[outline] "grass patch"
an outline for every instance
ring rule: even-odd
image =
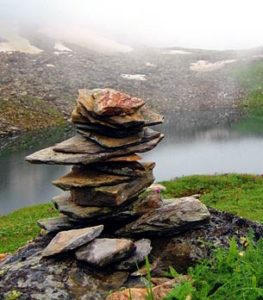
[[[244,100],[240,104],[241,108],[246,111],[246,117],[242,119],[233,125],[233,128],[241,132],[246,133],[250,133],[263,134],[263,61],[257,61],[244,65],[240,67],[234,71],[234,76],[240,85],[247,91],[247,95]]]
[[[34,238],[39,234],[40,230],[36,223],[38,219],[50,217],[58,215],[58,213],[51,204],[41,204],[20,209],[5,216],[0,216],[0,253],[12,252],[22,246],[28,241]]]
[[[192,278],[192,281],[186,281],[175,287],[165,298],[165,300],[183,300],[187,299],[198,300],[223,300],[227,299],[236,300],[244,299],[251,300],[256,300],[263,299],[263,271],[262,267],[263,261],[263,239],[259,240],[255,245],[250,238],[247,249],[240,251],[236,241],[232,240],[228,250],[222,249],[217,249],[214,254],[213,258],[206,260],[189,269],[189,274]]]
[[[62,113],[59,112],[55,106],[45,101],[40,99],[26,96],[28,97],[21,97],[20,101],[10,100],[4,100],[0,98],[0,118],[3,119],[5,124],[9,124],[13,126],[17,127],[24,131],[30,130],[34,130],[40,128],[45,128],[55,126],[60,126],[65,124]]]
[[[204,175],[188,176],[171,181],[162,182],[167,188],[164,194],[165,198],[170,198],[186,196],[201,193],[202,195],[200,199],[204,203],[209,206],[221,210],[233,213],[251,220],[263,222],[263,176],[249,175],[230,174],[228,175],[218,175],[208,176]]]
[[[230,174],[228,175],[198,176],[190,176],[179,178],[171,181],[161,182],[168,188],[164,193],[165,198],[181,197],[201,193],[201,201],[207,205],[212,207],[239,215],[255,221],[263,222],[263,176]],[[30,240],[37,236],[40,230],[36,224],[38,219],[50,217],[58,215],[58,212],[53,208],[51,204],[42,204],[21,209],[5,216],[0,216],[0,253],[14,251]]]

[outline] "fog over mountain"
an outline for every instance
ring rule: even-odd
[[[234,0],[197,0],[186,0],[182,1],[174,0],[127,0],[123,1],[117,0],[89,0],[23,0],[23,6],[20,0],[0,0],[1,9],[0,14],[0,37],[5,38],[1,32],[8,27],[17,28],[24,26],[31,27],[40,32],[57,39],[71,41],[78,43],[93,43],[100,46],[105,44],[109,47],[121,47],[123,51],[127,51],[136,46],[178,47],[212,49],[239,49],[263,46],[263,25],[261,18],[263,2],[259,0],[242,1]]]

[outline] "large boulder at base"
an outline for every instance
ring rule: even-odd
[[[73,255],[64,254],[63,259],[47,258],[49,259],[41,259],[43,250],[48,244],[52,238],[52,234],[38,237],[38,238],[13,254],[8,258],[0,263],[0,299],[3,300],[9,292],[15,291],[20,294],[19,300],[36,300],[43,299],[56,300],[60,299],[67,300],[88,300],[92,299],[97,300],[105,300],[110,292],[118,290],[122,287],[138,287],[138,281],[136,281],[125,271],[115,271],[110,267],[105,267],[98,270],[84,263],[78,263]],[[185,272],[189,266],[193,264],[200,259],[209,257],[213,249],[219,247],[228,247],[230,238],[235,236],[238,241],[242,237],[247,236],[251,229],[254,231],[256,239],[263,237],[263,225],[229,214],[210,209],[211,217],[210,222],[198,228],[191,228],[186,232],[175,235],[168,238],[164,236],[158,237],[151,239],[152,250],[149,256],[152,268],[152,277],[166,276],[169,266],[173,266],[178,272]]]
[[[132,223],[128,224],[123,228],[118,231],[118,234],[124,235],[142,235],[146,236],[153,235],[172,234],[185,231],[185,230],[195,226],[196,225],[208,221],[210,217],[210,214],[206,206],[197,199],[193,197],[186,197],[182,198],[165,200],[164,205],[143,215],[138,219]]]
[[[51,256],[56,254],[73,250],[91,241],[100,235],[103,230],[104,226],[102,225],[98,225],[100,226],[88,227],[89,228],[75,229],[66,231],[62,231],[56,234],[56,235],[47,246],[42,253],[42,256],[45,257]]]
[[[112,263],[120,261],[125,258],[130,256],[136,247],[134,243],[130,240],[126,239],[98,238],[88,244],[83,246],[75,252],[77,260],[88,262],[87,263],[97,267],[103,267]]]

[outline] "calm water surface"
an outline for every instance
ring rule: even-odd
[[[165,124],[158,129],[165,133],[165,139],[153,150],[143,155],[146,160],[156,161],[155,176],[157,181],[166,180],[183,175],[200,174],[231,173],[231,172],[259,174],[263,173],[263,135],[249,130],[245,133],[241,132],[235,122],[238,113],[231,111],[219,111],[215,112],[191,112],[174,114],[166,118]],[[5,214],[16,209],[33,204],[48,202],[61,191],[57,188],[52,186],[51,181],[62,175],[71,167],[42,165],[32,165],[24,161],[24,157],[30,153],[54,143],[65,138],[62,134],[53,135],[51,131],[46,137],[34,136],[33,141],[39,141],[32,147],[33,142],[29,141],[28,146],[19,141],[15,147],[15,151],[7,148],[0,156],[0,214]]]

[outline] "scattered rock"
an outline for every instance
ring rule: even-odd
[[[51,241],[45,249],[43,250],[42,255],[44,257],[52,256],[56,254],[73,250],[91,241],[100,235],[104,227],[103,225],[99,225],[99,226],[90,227],[86,228],[70,230],[66,231],[62,231],[56,234],[56,235]]]

